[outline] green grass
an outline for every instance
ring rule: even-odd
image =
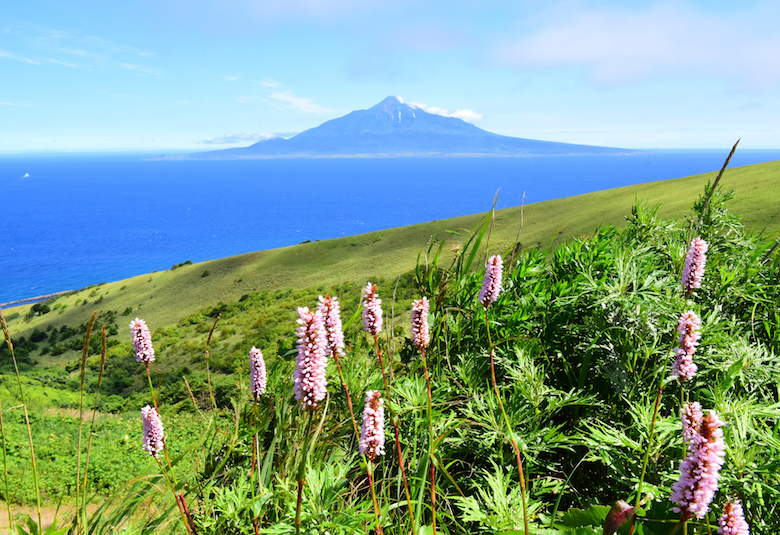
[[[115,312],[119,340],[127,340],[126,325],[136,316],[144,318],[153,330],[169,327],[207,307],[239,300],[243,295],[265,290],[295,289],[332,286],[345,283],[382,279],[391,280],[414,269],[418,255],[434,235],[448,240],[445,252],[453,253],[484,213],[341,238],[308,243],[277,249],[251,253],[195,264],[181,265],[172,270],[148,274],[92,287],[51,300],[52,312],[25,321],[32,304],[5,310],[11,331],[16,338],[29,336],[37,327],[40,331],[65,325],[75,328],[86,323],[94,309]],[[598,226],[611,225],[622,227],[636,197],[649,204],[660,204],[659,217],[681,220],[706,182],[714,178],[715,172],[678,179],[654,182],[532,204],[497,211],[490,250],[501,251],[509,249],[516,239],[523,213],[524,225],[520,239],[523,248],[556,246],[569,238],[592,234]],[[721,182],[722,188],[738,190],[731,211],[742,216],[747,229],[772,234],[780,229],[780,161],[727,170]],[[30,352],[39,365],[64,368],[81,353],[74,350],[55,356]],[[446,231],[458,231],[459,236]],[[490,198],[484,204],[489,208]]]

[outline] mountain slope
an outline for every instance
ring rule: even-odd
[[[190,158],[202,159],[223,158],[244,158],[278,156],[419,155],[484,155],[513,156],[579,154],[616,154],[630,152],[620,149],[550,142],[504,136],[483,130],[460,119],[433,114],[406,104],[391,96],[369,109],[354,111],[342,117],[328,121],[317,127],[305,131],[289,139],[275,138],[258,142],[250,147],[195,153]]]

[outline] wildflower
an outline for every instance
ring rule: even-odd
[[[496,301],[501,290],[503,263],[502,259],[500,255],[496,255],[489,258],[486,267],[485,275],[482,287],[479,296],[480,303],[486,308],[491,304]]]
[[[148,454],[157,458],[159,453],[164,449],[164,430],[162,422],[156,408],[147,405],[141,409],[143,422],[143,448]]]
[[[691,243],[686,257],[681,284],[687,293],[693,294],[695,289],[701,288],[701,282],[705,272],[706,256],[709,244],[700,237],[696,237]]]
[[[676,357],[672,369],[673,373],[681,383],[694,377],[698,369],[697,365],[693,362],[692,357],[695,352],[701,337],[700,331],[701,321],[694,311],[683,312],[678,321],[679,343],[679,347],[676,351]]]
[[[679,342],[681,349],[692,355],[695,351],[701,337],[700,331],[701,325],[701,321],[695,312],[689,311],[682,314],[678,321],[678,331],[680,335]]]
[[[683,521],[694,518],[703,519],[708,512],[710,503],[718,487],[719,471],[724,462],[725,452],[725,445],[721,428],[724,424],[713,410],[702,418],[698,431],[694,432],[693,427],[689,431],[691,438],[688,444],[688,455],[680,464],[680,479],[673,485],[671,500],[679,505],[672,510],[680,513]]]
[[[719,526],[718,533],[722,535],[749,535],[749,527],[747,523],[744,519],[743,509],[739,500],[732,502],[727,502],[724,509],[723,515],[719,518]]]
[[[319,296],[319,302],[318,309],[321,313],[324,319],[327,344],[326,349],[326,355],[332,355],[337,358],[344,355],[344,339],[342,323],[340,315],[340,306],[337,298],[329,296],[325,297]]]
[[[258,400],[266,390],[267,382],[267,376],[265,363],[261,351],[253,346],[250,351],[249,357],[250,369],[250,384],[251,392],[255,400]]]
[[[429,345],[430,341],[428,320],[429,306],[428,298],[424,297],[421,299],[413,301],[411,315],[411,328],[413,345],[422,351]]]
[[[683,438],[687,445],[695,441],[699,435],[700,428],[704,417],[701,406],[699,402],[692,402],[694,403],[685,404],[681,410],[681,416],[683,431]]]
[[[306,410],[315,410],[327,394],[326,366],[327,358],[325,353],[327,343],[323,321],[322,313],[318,311],[311,311],[306,307],[298,307],[299,315],[297,333],[298,355],[296,361],[297,366],[294,375],[294,391],[296,400],[302,402]]]
[[[364,299],[363,303],[362,319],[363,317],[364,330],[376,337],[382,330],[382,325],[383,321],[382,316],[381,301],[378,297],[376,285],[369,282],[364,289],[363,294]]]
[[[366,392],[363,414],[363,422],[361,428],[361,434],[359,444],[359,450],[361,454],[366,455],[372,462],[377,456],[385,454],[384,445],[384,401],[381,397],[379,391],[371,390]]]
[[[133,345],[135,352],[137,362],[141,362],[147,365],[155,360],[155,353],[153,347],[150,333],[145,321],[141,319],[137,318],[130,323],[131,332],[133,339]]]

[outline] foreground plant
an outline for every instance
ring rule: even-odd
[[[413,345],[420,351],[424,369],[427,391],[427,406],[429,430],[429,450],[431,497],[432,521],[432,533],[436,534],[436,475],[434,449],[434,434],[430,375],[427,364],[425,351],[430,342],[428,319],[429,303],[427,297],[413,301],[411,315],[411,328]]]
[[[367,471],[372,499],[375,511],[377,534],[383,535],[383,530],[380,519],[380,512],[375,490],[373,474],[373,463],[378,456],[385,454],[384,445],[385,440],[384,429],[384,404],[379,391],[370,390],[366,392],[363,414],[363,421],[360,434],[359,452],[367,458]]]
[[[488,259],[483,283],[479,295],[479,301],[485,313],[485,321],[490,352],[490,361],[492,385],[501,410],[510,440],[515,454],[519,477],[525,534],[530,535],[527,509],[526,484],[521,455],[516,439],[499,392],[495,370],[495,349],[491,339],[490,330],[490,324],[488,316],[488,307],[496,301],[500,293],[503,275],[503,261],[500,255],[494,255]]]
[[[376,284],[369,282],[363,290],[363,306],[362,317],[365,331],[369,333],[373,338],[376,354],[380,364],[388,407],[395,435],[395,440],[400,472],[401,473],[409,516],[414,532],[415,522],[411,499],[400,438],[400,434],[397,419],[392,407],[392,397],[382,354],[380,349],[378,337],[382,330],[383,320],[383,314]]]
[[[299,315],[297,333],[298,355],[296,359],[296,367],[293,387],[296,400],[308,414],[306,426],[304,433],[302,453],[297,475],[298,484],[295,521],[296,533],[300,534],[301,520],[301,509],[306,466],[308,458],[309,438],[314,412],[327,395],[326,367],[327,363],[326,350],[327,340],[324,327],[322,313],[318,311],[311,311],[306,307],[298,307]]]

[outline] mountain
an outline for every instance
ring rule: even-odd
[[[433,114],[401,102],[397,97],[390,96],[369,109],[354,111],[342,117],[328,121],[317,127],[304,131],[289,139],[275,138],[258,142],[248,147],[195,153],[188,157],[196,159],[255,158],[282,156],[345,156],[366,155],[385,156],[478,155],[514,156],[584,154],[616,154],[634,152],[620,149],[543,141],[504,136],[483,130],[460,119]]]

